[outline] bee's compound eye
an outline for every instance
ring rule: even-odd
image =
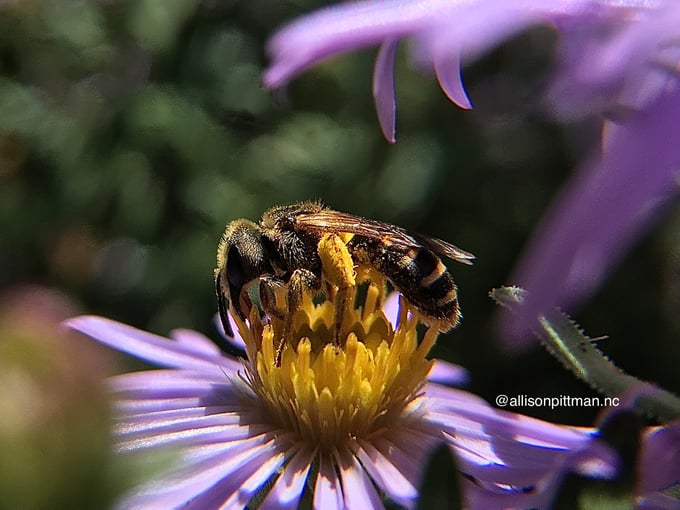
[[[230,287],[241,289],[245,283],[245,276],[242,258],[240,253],[236,246],[232,245],[228,251],[226,271],[227,280]]]

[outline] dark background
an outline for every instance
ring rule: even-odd
[[[211,321],[216,310],[212,277],[217,243],[226,223],[241,216],[255,220],[272,205],[319,198],[335,209],[390,222],[451,241],[478,256],[474,266],[450,265],[459,287],[464,320],[460,328],[441,338],[434,354],[468,367],[472,377],[470,389],[493,402],[497,394],[538,396],[596,396],[538,347],[525,353],[509,354],[496,327],[496,309],[486,294],[493,287],[512,283],[508,277],[534,227],[573,168],[598,146],[599,119],[563,126],[552,121],[543,98],[550,79],[557,36],[545,28],[523,34],[464,70],[464,79],[475,109],[465,112],[448,102],[432,75],[412,69],[403,44],[397,66],[398,144],[390,145],[381,137],[370,93],[374,48],[338,58],[301,75],[284,94],[269,95],[258,83],[266,63],[265,40],[284,22],[320,6],[320,2],[141,0],[137,1],[28,1],[0,6],[0,287],[8,290],[27,283],[57,288],[78,302],[83,312],[102,314],[164,335],[176,327],[197,329],[218,340]],[[680,295],[680,211],[674,208],[624,260],[598,294],[573,315],[591,336],[609,335],[599,345],[627,372],[680,392],[678,326]],[[598,408],[512,409],[553,421],[584,425],[593,424]]]

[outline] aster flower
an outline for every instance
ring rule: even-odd
[[[370,0],[329,7],[295,21],[272,36],[268,49],[273,62],[262,78],[268,87],[280,87],[305,69],[336,54],[369,45],[381,45],[374,72],[374,94],[381,127],[388,141],[395,141],[395,116],[394,59],[399,39],[410,38],[415,61],[421,65],[431,64],[446,95],[463,109],[471,106],[460,77],[460,61],[471,59],[519,31],[538,23],[554,27],[561,37],[560,64],[551,93],[553,112],[561,117],[598,113],[620,120],[620,124],[606,123],[604,134],[604,156],[590,158],[566,186],[539,229],[520,262],[511,280],[530,291],[526,305],[516,317],[504,316],[506,330],[524,339],[538,314],[557,305],[573,307],[593,293],[609,270],[660,214],[664,205],[677,194],[676,170],[680,164],[680,145],[673,134],[680,115],[677,80],[680,57],[680,3],[668,0],[512,0],[501,2],[490,0]]]
[[[174,446],[181,453],[174,468],[132,491],[118,506],[125,508],[241,508],[253,501],[261,508],[296,508],[303,494],[310,493],[315,508],[382,508],[385,497],[409,509],[416,505],[423,467],[431,451],[441,443],[448,445],[458,458],[467,507],[547,507],[564,472],[573,471],[594,476],[612,476],[616,463],[609,450],[597,442],[595,429],[557,425],[495,409],[476,396],[426,379],[434,363],[425,358],[437,337],[436,328],[428,328],[420,340],[417,330],[421,316],[404,300],[393,298],[383,305],[386,282],[372,275],[360,307],[355,308],[356,286],[349,287],[349,299],[317,303],[305,292],[300,309],[292,311],[292,327],[284,327],[288,319],[264,318],[254,306],[246,321],[230,316],[235,344],[245,346],[245,360],[224,356],[210,340],[195,332],[180,329],[169,340],[104,318],[88,316],[68,320],[67,325],[103,343],[168,368],[116,376],[109,382],[115,395],[117,449],[123,453],[147,453]],[[460,370],[440,363],[438,380],[460,379]],[[339,305],[341,321],[335,325]]]

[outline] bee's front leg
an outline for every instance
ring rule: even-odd
[[[287,285],[285,281],[277,277],[269,275],[266,275],[259,278],[259,296],[261,308],[269,317],[276,318],[280,320],[284,320],[286,316],[288,307],[286,303],[280,304],[280,300],[285,299],[285,290]]]
[[[273,277],[267,277],[261,286],[260,298],[264,308],[272,316],[283,321],[283,327],[277,350],[276,361],[278,367],[281,362],[281,358],[284,343],[291,333],[296,312],[302,305],[305,292],[314,291],[318,292],[321,288],[321,278],[308,269],[296,269],[291,275],[287,283]],[[285,307],[281,308],[276,305],[278,293],[287,287]]]
[[[297,310],[301,307],[303,299],[304,293],[311,291],[318,293],[321,289],[322,280],[320,276],[307,269],[296,269],[291,275],[288,285],[288,298],[287,302],[288,310],[287,316],[292,326],[292,320]]]

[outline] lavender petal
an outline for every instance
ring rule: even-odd
[[[319,470],[314,488],[313,507],[318,510],[341,510],[345,508],[343,500],[343,489],[340,480],[333,464],[326,456],[321,456],[319,463]]]
[[[603,161],[584,166],[561,193],[535,235],[517,267],[512,279],[529,292],[517,315],[502,314],[504,330],[517,340],[517,345],[525,344],[538,315],[558,306],[573,307],[590,295],[613,265],[639,237],[657,216],[668,201],[677,195],[677,170],[680,166],[680,145],[673,140],[680,112],[680,87],[661,95],[656,102],[629,122],[618,127],[609,140]]]
[[[193,369],[208,373],[219,373],[225,370],[232,371],[237,371],[240,363],[234,359],[208,353],[153,334],[105,318],[94,316],[83,316],[70,319],[64,322],[65,326],[85,334],[106,345],[150,362],[169,367],[189,369]]]
[[[295,454],[289,462],[260,507],[261,510],[286,510],[298,508],[298,503],[304,489],[308,474],[313,461],[313,452],[308,449],[302,449]]]
[[[379,510],[385,508],[371,480],[355,456],[351,454],[348,450],[336,450],[334,456],[339,473],[343,489],[345,508],[361,508]]]
[[[413,508],[418,498],[418,492],[409,479],[402,474],[395,465],[390,457],[384,455],[370,443],[360,439],[356,444],[354,453],[366,471],[382,491],[394,501],[400,505],[409,508]]]
[[[396,105],[395,82],[394,70],[396,53],[398,46],[398,39],[385,41],[381,46],[376,59],[375,64],[373,78],[373,94],[380,126],[384,136],[390,143],[396,143]]]
[[[461,66],[460,53],[453,50],[450,54],[437,56],[434,61],[434,65],[437,78],[441,88],[449,99],[458,106],[463,109],[471,109],[472,105],[463,83],[461,73]]]

